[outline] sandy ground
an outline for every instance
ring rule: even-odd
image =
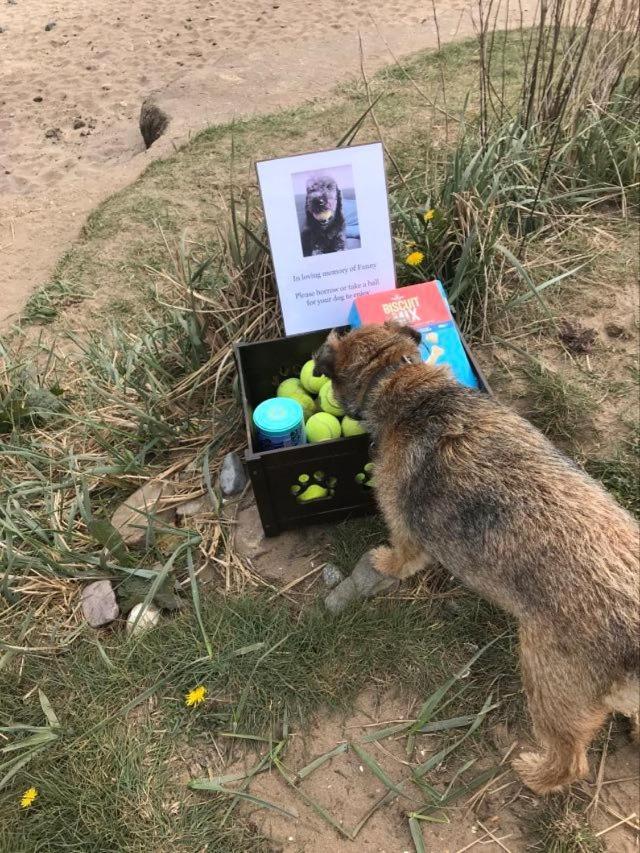
[[[206,125],[292,105],[327,92],[334,85],[359,73],[358,33],[362,36],[368,71],[392,61],[391,52],[400,56],[438,43],[431,5],[423,0],[325,0],[320,4],[291,0],[249,0],[239,3],[174,0],[96,0],[90,4],[83,0],[0,0],[0,324],[18,313],[33,290],[47,281],[57,260],[77,234],[87,213],[108,195],[132,181],[153,158],[166,154],[195,131]],[[146,153],[137,126],[142,98],[157,90],[173,107],[173,120],[166,135]],[[442,41],[470,35],[474,30],[467,0],[435,0]]]
[[[361,693],[355,709],[348,716],[323,715],[303,734],[294,732],[283,758],[283,767],[290,780],[297,781],[294,790],[274,768],[253,778],[246,792],[286,811],[289,815],[247,803],[240,808],[248,822],[269,839],[271,853],[407,853],[415,850],[407,817],[425,801],[409,781],[412,769],[442,748],[446,742],[437,734],[416,736],[413,752],[408,756],[405,736],[390,737],[376,742],[363,742],[372,732],[416,717],[421,700],[373,689]],[[493,768],[493,777],[420,825],[426,850],[432,853],[466,853],[472,851],[519,853],[546,849],[535,840],[532,830],[534,818],[545,807],[543,802],[524,787],[510,768],[510,759],[518,750],[520,733],[507,727],[504,722],[486,721],[483,744],[453,752],[428,775],[427,782],[443,792],[465,762],[473,759],[474,764],[453,783],[466,782]],[[621,731],[609,736],[607,758],[601,767],[592,756],[590,778],[573,786],[574,809],[584,809],[602,844],[602,853],[637,853],[637,752]],[[259,757],[245,751],[242,759],[223,767],[218,764],[219,753],[185,749],[174,771],[181,785],[193,778],[214,777],[221,773],[250,773]],[[352,749],[331,758],[300,781],[296,779],[297,771],[344,742],[359,743],[395,784],[403,782],[405,795],[380,804],[388,789]],[[349,833],[363,823],[354,841],[341,835],[314,808],[309,798]]]

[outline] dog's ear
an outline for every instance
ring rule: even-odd
[[[330,333],[325,342],[314,355],[314,366],[313,375],[317,377],[324,375],[333,380],[335,376],[335,358],[339,341],[339,336],[335,330]]]
[[[395,321],[391,320],[389,321],[385,321],[383,325],[390,331],[409,337],[415,344],[421,343],[422,338],[420,332],[408,325],[402,325]]]

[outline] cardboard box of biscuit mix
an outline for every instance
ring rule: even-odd
[[[414,285],[361,296],[355,299],[349,317],[349,323],[354,328],[367,324],[380,324],[390,319],[411,326],[422,334],[421,352],[423,360],[428,363],[448,364],[454,377],[461,383],[473,388],[479,388],[479,381],[467,355],[454,320],[441,282],[435,280]]]

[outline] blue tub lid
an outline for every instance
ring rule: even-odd
[[[299,426],[303,420],[303,410],[301,404],[291,398],[269,398],[259,404],[254,411],[253,416],[254,423],[259,430],[268,433],[276,433],[287,432]]]

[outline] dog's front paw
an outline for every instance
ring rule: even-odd
[[[389,546],[383,545],[370,550],[371,564],[375,570],[383,574],[395,576],[395,563],[393,550]]]

